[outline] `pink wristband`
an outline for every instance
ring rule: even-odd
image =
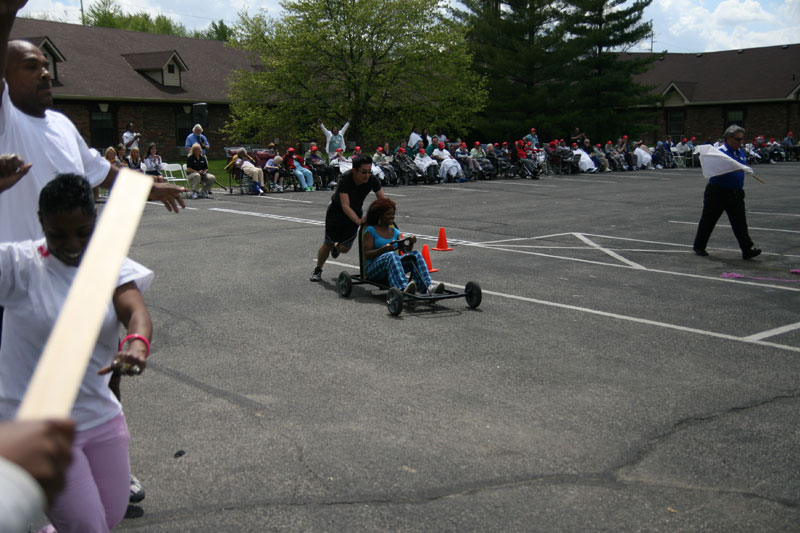
[[[120,341],[119,350],[121,352],[125,343],[130,340],[140,340],[144,342],[147,349],[146,353],[145,358],[149,357],[151,349],[150,343],[146,337],[142,335],[138,334],[129,334]]]

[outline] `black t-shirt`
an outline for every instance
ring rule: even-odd
[[[190,155],[187,159],[187,168],[192,170],[199,171],[208,169],[208,165],[206,160],[204,157],[196,158]]]
[[[368,181],[363,184],[357,186],[354,181],[352,171],[350,170],[343,174],[331,199],[333,206],[339,210],[342,211],[339,195],[342,193],[347,193],[349,197],[349,205],[356,213],[360,215],[362,211],[364,201],[371,191],[376,192],[382,188],[377,176],[371,175]]]

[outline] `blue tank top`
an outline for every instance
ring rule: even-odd
[[[369,226],[365,229],[365,233],[369,233],[372,235],[374,243],[374,249],[378,249],[395,240],[399,240],[400,236],[399,230],[393,227],[393,236],[391,239],[387,239],[379,235],[375,228],[373,226]],[[371,265],[377,258],[378,257],[374,258],[365,260],[367,266]]]

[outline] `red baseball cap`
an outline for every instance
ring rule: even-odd
[[[608,140],[606,144],[612,144],[612,141]]]
[[[287,151],[289,152],[293,152],[296,150],[292,147],[289,147]]]
[[[572,146],[573,147],[577,147],[577,143],[572,143],[571,147]]]
[[[343,149],[342,148],[338,148],[337,147],[336,152],[343,152]]]
[[[481,143],[479,141],[475,141],[474,145],[476,146],[480,146]]]
[[[682,142],[686,142],[687,140],[687,139],[685,136],[683,139],[682,137]]]
[[[495,147],[499,147],[499,143],[496,143],[495,141],[494,145]]]
[[[360,151],[361,149],[361,147],[360,146],[356,146],[354,149],[354,151]]]
[[[628,139],[628,136],[627,135],[623,135],[622,139],[623,138],[624,139]]]
[[[439,142],[438,144],[438,148],[441,149],[443,149],[445,145],[444,144],[443,142]]]
[[[529,131],[534,132],[537,130],[535,128],[530,128],[532,129]]]
[[[383,147],[379,147],[375,150],[379,151],[383,151]]]
[[[503,146],[507,146],[508,144],[508,142],[503,142],[502,144]]]
[[[317,146],[315,145],[311,145],[310,150],[317,150]]]
[[[401,146],[398,150],[398,153],[404,153],[407,151],[403,148]]]
[[[460,148],[466,148],[467,146],[465,142],[462,142],[460,146],[462,147]]]
[[[598,142],[595,146],[599,148],[600,146],[601,148],[601,144],[599,143]]]
[[[693,136],[692,138],[691,136],[691,141],[697,140],[695,139],[697,138]]]
[[[418,153],[426,153],[426,150],[424,148],[420,148],[418,151]]]

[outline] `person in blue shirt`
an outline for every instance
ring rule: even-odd
[[[723,212],[727,213],[732,229],[742,251],[743,259],[750,259],[759,255],[761,250],[754,247],[753,242],[749,236],[746,219],[743,187],[744,183],[744,170],[738,170],[731,172],[711,177],[708,182],[704,194],[704,205],[693,246],[694,252],[700,256],[707,256],[706,245],[717,222]],[[732,125],[725,130],[724,137],[724,144],[719,148],[722,152],[743,165],[747,164],[746,155],[743,148],[745,129],[737,125]]]
[[[199,124],[195,124],[192,132],[187,137],[185,143],[185,147],[189,152],[193,144],[198,143],[201,147],[203,156],[207,156],[207,151],[210,147],[209,142],[205,135],[203,135],[203,127]]]
[[[394,224],[396,209],[396,202],[388,198],[381,198],[374,201],[367,210],[363,240],[363,248],[366,261],[365,273],[368,278],[389,283],[389,285],[413,294],[419,290],[424,293],[443,293],[445,288],[443,282],[433,285],[423,256],[416,250],[407,252],[402,256],[398,254],[396,241],[400,240],[401,234]],[[411,243],[416,243],[416,237],[410,236]],[[413,279],[409,281],[405,274],[410,273]]]

